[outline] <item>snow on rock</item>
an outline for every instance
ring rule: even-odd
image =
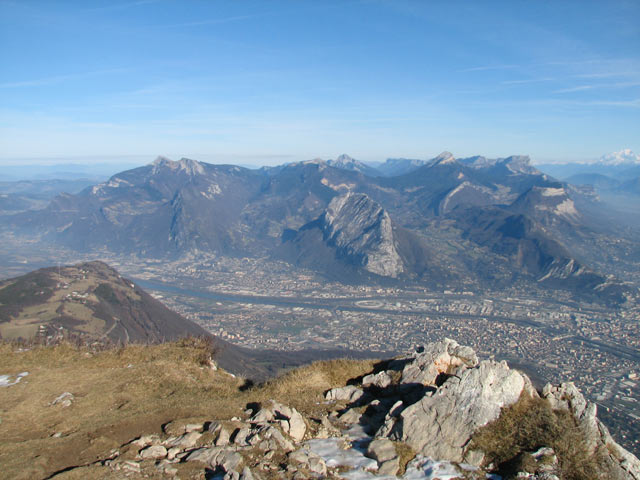
[[[28,372],[22,372],[14,376],[15,375],[6,374],[0,375],[0,387],[5,387],[17,384],[25,377],[30,373]]]
[[[345,444],[345,438],[312,439],[304,443],[304,448],[308,448],[311,453],[322,458],[328,467],[349,467],[350,471],[340,473],[340,477],[349,480],[451,480],[463,478],[463,471],[476,471],[476,467],[465,464],[456,465],[446,461],[436,461],[421,455],[416,456],[407,466],[406,472],[401,476],[382,474],[378,470],[378,464],[374,459],[365,457],[365,453],[370,443],[372,438],[365,434],[361,426],[354,426],[345,432],[352,446]],[[497,475],[487,474],[486,479],[499,480],[502,478]]]
[[[370,470],[377,470],[377,464],[376,460],[366,457],[363,452],[355,448],[343,448],[344,444],[344,440],[339,438],[328,438],[326,439],[314,439],[307,442],[307,446],[309,447],[311,452],[321,457],[329,467],[344,466],[363,471]],[[343,478],[358,478],[356,477],[345,477]]]

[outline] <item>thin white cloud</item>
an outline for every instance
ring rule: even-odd
[[[593,85],[582,85],[580,86],[572,87],[553,91],[552,93],[557,94],[570,93],[583,91],[590,90],[594,89],[596,87]]]
[[[630,88],[640,86],[640,82],[617,82],[615,83],[610,83],[596,84],[584,85],[562,89],[551,92],[557,94],[566,93],[570,93],[582,91],[601,89],[619,89]]]
[[[10,82],[0,83],[0,89],[18,88],[27,87],[32,87],[48,85],[64,82],[70,80],[74,80],[93,76],[117,73],[121,73],[130,70],[128,69],[120,68],[118,69],[111,69],[99,70],[87,72],[83,72],[64,75],[59,75],[36,79]]]
[[[525,79],[521,80],[507,80],[500,82],[501,84],[506,85],[513,85],[524,84],[539,83],[552,81],[556,80],[554,78],[546,77],[544,78]]]
[[[576,74],[571,76],[578,78],[604,78],[621,77],[636,76],[640,76],[640,71],[614,71],[612,72],[604,72],[594,73]]]
[[[459,70],[457,71],[462,72],[469,72],[482,71],[499,70],[514,69],[521,68],[521,65],[507,64],[502,65],[488,65],[472,67]]]
[[[586,103],[587,105],[602,106],[608,106],[628,108],[640,108],[640,98],[639,99],[616,101],[595,101]]]
[[[255,14],[251,15],[245,15],[222,18],[212,19],[197,21],[174,24],[166,25],[159,27],[162,28],[170,28],[193,27],[200,26],[221,24],[233,22],[246,20],[255,18],[265,15],[263,14]]]
[[[152,4],[160,2],[164,0],[139,0],[135,1],[98,7],[86,9],[87,12],[94,11],[99,11],[118,10],[132,8],[148,4]]]

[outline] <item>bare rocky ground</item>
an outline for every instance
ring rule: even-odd
[[[183,419],[164,422],[154,429],[138,425],[138,435],[109,448],[106,443],[97,458],[25,478],[190,478],[252,479],[365,478],[445,479],[523,478],[543,480],[566,479],[640,479],[640,461],[614,442],[596,415],[596,406],[586,401],[573,384],[547,385],[538,393],[526,376],[503,362],[480,361],[473,350],[447,339],[421,347],[409,355],[382,362],[323,362],[300,369],[264,385],[251,387],[210,366],[200,366],[202,374],[228,383],[226,397],[210,385],[211,403],[198,413],[196,422]],[[72,415],[82,396],[64,391],[47,407],[62,410]],[[148,410],[162,411],[162,401],[148,403]],[[24,388],[28,378],[6,389]],[[16,478],[26,471],[17,464]],[[8,450],[20,453],[20,442]],[[206,409],[212,416],[202,419]]]

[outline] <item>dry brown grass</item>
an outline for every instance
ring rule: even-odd
[[[524,392],[517,403],[503,410],[499,419],[480,429],[473,437],[473,448],[482,450],[487,454],[489,462],[503,466],[505,474],[511,474],[524,459],[517,456],[522,452],[534,451],[541,447],[549,447],[553,448],[559,460],[563,480],[593,480],[603,478],[601,459],[597,453],[590,456],[583,434],[572,415],[568,411],[552,409],[548,401],[538,398],[533,398]]]
[[[304,414],[311,415],[327,408],[323,403],[323,392],[371,370],[373,361],[336,360],[315,363],[292,371],[263,385],[244,389],[244,380],[203,366],[209,354],[210,345],[195,338],[179,342],[150,346],[129,346],[94,352],[87,348],[64,344],[53,347],[35,347],[21,352],[14,344],[0,344],[0,374],[16,374],[25,370],[30,373],[19,384],[0,389],[0,463],[4,467],[1,476],[19,479],[45,478],[52,473],[74,465],[89,464],[107,456],[109,451],[145,433],[160,433],[163,424],[223,419],[242,415],[247,403],[263,403],[271,399],[296,407]],[[72,406],[49,405],[63,392],[69,392],[76,396]],[[105,469],[91,478],[109,478],[110,473]],[[63,434],[59,439],[52,436],[57,433]],[[71,471],[64,476],[74,478]]]
[[[416,452],[408,445],[402,442],[394,442],[394,446],[399,458],[400,462],[399,461],[400,467],[397,475],[403,475],[406,471],[407,466],[409,462],[415,458]]]
[[[311,415],[325,409],[322,405],[324,392],[331,388],[346,385],[347,381],[360,376],[371,371],[375,362],[371,360],[334,359],[326,361],[315,362],[310,365],[298,368],[249,391],[256,401],[265,401],[272,398],[291,405],[307,415]]]

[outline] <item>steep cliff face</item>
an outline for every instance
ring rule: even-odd
[[[363,194],[349,193],[332,199],[321,220],[325,241],[336,248],[337,254],[355,264],[359,264],[367,271],[383,276],[396,277],[404,271],[402,261],[396,249],[391,221],[387,212],[378,204]]]

